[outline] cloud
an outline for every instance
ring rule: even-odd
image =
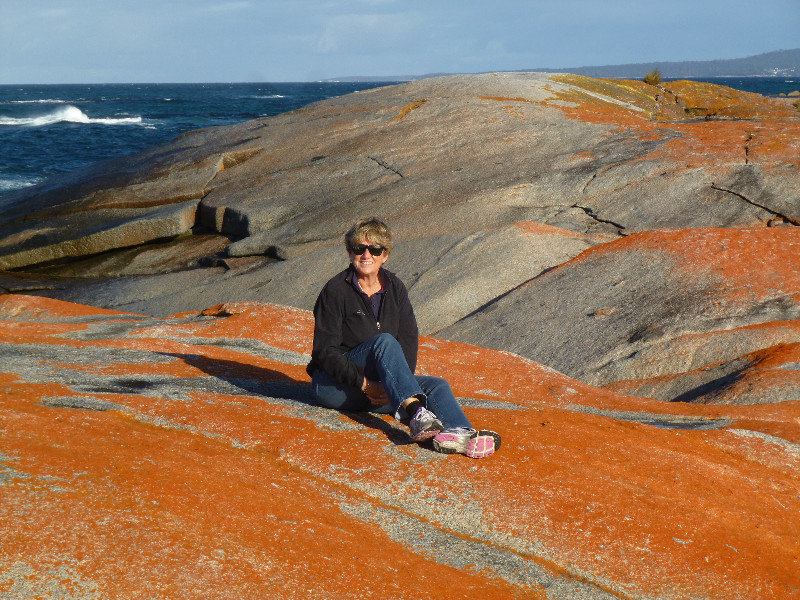
[[[224,2],[203,7],[202,11],[215,13],[226,12],[232,12],[242,10],[247,10],[252,8],[252,3],[248,1],[233,1],[229,2]]]
[[[329,17],[324,23],[321,35],[317,43],[317,49],[324,53],[348,53],[383,52],[403,45],[413,31],[415,26],[416,20],[411,14],[345,14]]]
[[[66,17],[70,16],[70,10],[62,8],[55,8],[51,9],[46,9],[38,11],[36,14],[37,17],[42,19],[55,20],[62,19]]]

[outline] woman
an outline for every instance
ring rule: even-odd
[[[373,411],[393,414],[395,418],[409,426],[411,439],[417,443],[432,439],[434,448],[442,453],[460,453],[472,458],[489,457],[500,445],[500,436],[494,432],[474,429],[458,404],[448,383],[441,378],[415,375],[418,347],[418,328],[405,286],[394,274],[383,268],[392,248],[391,233],[387,225],[375,217],[357,222],[344,237],[351,265],[329,280],[321,291],[314,308],[315,324],[312,358],[307,368],[316,398],[323,406],[344,411]]]

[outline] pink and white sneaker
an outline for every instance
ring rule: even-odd
[[[500,435],[493,431],[487,430],[478,430],[467,428],[451,428],[443,431],[434,437],[433,444],[436,451],[449,454],[458,453],[471,458],[483,458],[491,455],[500,447],[501,441]]]
[[[422,442],[434,437],[441,432],[444,428],[441,422],[434,413],[424,407],[420,407],[410,421],[409,426],[411,439],[415,442]]]

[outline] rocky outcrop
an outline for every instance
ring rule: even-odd
[[[797,402],[755,406],[696,405],[635,398],[582,383],[515,355],[429,337],[421,339],[420,371],[448,377],[472,421],[498,429],[504,439],[499,453],[478,462],[411,444],[403,428],[390,418],[371,414],[343,414],[314,406],[304,366],[308,358],[313,320],[308,311],[255,303],[234,303],[158,318],[16,294],[0,296],[0,421],[0,595],[11,598],[364,598],[466,597],[563,599],[738,598],[796,598],[800,589],[798,468],[800,421]]]
[[[68,259],[81,258],[104,252],[143,244],[148,242],[175,237],[188,232],[194,227],[197,208],[199,200],[191,200],[143,211],[138,209],[96,209],[87,220],[87,215],[78,213],[62,215],[36,221],[36,225],[26,227],[26,231],[5,237],[5,249],[7,253],[0,258],[0,269],[6,270],[27,266],[31,264],[47,263]],[[93,223],[91,217],[97,217],[103,222],[99,228]]]
[[[723,331],[754,338],[748,327],[797,319],[792,292],[764,292],[769,299],[733,304],[717,287],[727,276],[723,256],[758,271],[762,243],[779,257],[769,266],[780,274],[796,268],[796,257],[780,249],[800,222],[800,113],[787,102],[697,82],[667,82],[657,87],[636,81],[587,79],[576,74],[498,73],[421,80],[323,101],[273,118],[198,131],[125,159],[112,160],[30,189],[3,196],[7,208],[0,223],[0,288],[158,316],[228,301],[263,301],[310,308],[322,283],[346,264],[340,236],[356,218],[373,212],[387,218],[399,240],[388,264],[408,285],[423,331],[525,353],[528,357],[599,385],[662,398],[749,402],[766,395],[760,392],[731,392],[730,378],[741,381],[746,356],[769,349],[767,341],[741,343],[741,351],[709,341],[718,354],[688,349],[705,347],[706,340],[721,340]],[[736,280],[768,290],[767,272]],[[694,256],[691,245],[702,238],[707,261]],[[776,396],[783,400],[797,399],[789,385]],[[676,347],[691,357],[676,358]]]
[[[758,403],[799,399],[792,363],[787,362],[776,382],[768,388],[741,386],[739,372],[754,361],[746,356],[800,341],[796,325],[800,316],[800,230],[793,227],[753,229],[695,229],[645,232],[589,249],[576,258],[536,278],[439,333],[446,337],[514,351],[596,385],[633,380],[647,380],[637,385],[618,383],[614,388],[670,400]]]
[[[607,233],[670,227],[760,225],[776,215],[798,221],[796,173],[783,167],[796,164],[797,111],[760,96],[705,84],[672,81],[660,89],[643,83],[517,73],[428,79],[328,100],[284,115],[192,133],[140,154],[102,164],[48,184],[7,195],[3,238],[17,237],[30,252],[27,264],[53,260],[46,254],[37,259],[33,249],[49,245],[37,235],[36,223],[77,214],[87,227],[103,228],[115,210],[151,208],[189,199],[201,199],[196,224],[237,240],[269,231],[273,244],[313,247],[315,242],[338,243],[343,225],[368,208],[386,214],[404,240],[446,233],[484,230],[525,220],[549,224],[581,233]],[[64,239],[77,239],[85,235],[77,228],[60,233]],[[105,251],[87,246],[86,253]],[[686,210],[701,204],[704,210]]]

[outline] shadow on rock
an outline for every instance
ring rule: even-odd
[[[212,358],[203,355],[171,353],[159,353],[164,355],[179,359],[213,377],[227,384],[241,389],[244,394],[288,400],[324,410],[332,415],[343,415],[362,426],[382,432],[391,443],[397,446],[413,444],[406,430],[382,419],[380,414],[387,412],[380,409],[374,411],[354,412],[337,411],[323,407],[316,401],[310,384],[296,380],[281,372],[240,362],[222,359]]]
[[[257,396],[289,400],[324,410],[332,415],[343,415],[362,426],[377,430],[384,434],[389,441],[396,446],[405,446],[413,443],[405,428],[383,420],[380,414],[388,414],[389,410],[381,408],[371,411],[358,412],[350,411],[338,411],[324,407],[316,401],[310,384],[304,381],[298,381],[281,372],[231,360],[212,358],[198,354],[181,354],[161,351],[159,354],[179,359],[222,382],[240,389],[242,393],[251,396]]]
[[[269,397],[290,400],[309,405],[317,406],[310,385],[306,382],[295,380],[282,372],[235,361],[207,357],[202,355],[171,353],[159,353],[164,355],[179,359],[211,376],[243,390],[248,395]]]
[[[355,422],[365,427],[377,430],[383,433],[390,442],[396,446],[402,446],[416,444],[411,439],[407,431],[403,428],[397,426],[396,421],[388,422],[381,418],[379,414],[387,414],[380,411],[372,411],[370,412],[343,412],[341,413]],[[432,443],[428,442],[422,446],[432,450]]]
[[[691,389],[675,390],[678,394],[670,400],[673,402],[706,403],[715,403],[716,399],[735,386],[735,384],[745,377],[747,371],[755,365],[754,361],[739,359],[702,372],[686,378],[684,385]],[[707,378],[707,381],[692,381],[698,377]]]

